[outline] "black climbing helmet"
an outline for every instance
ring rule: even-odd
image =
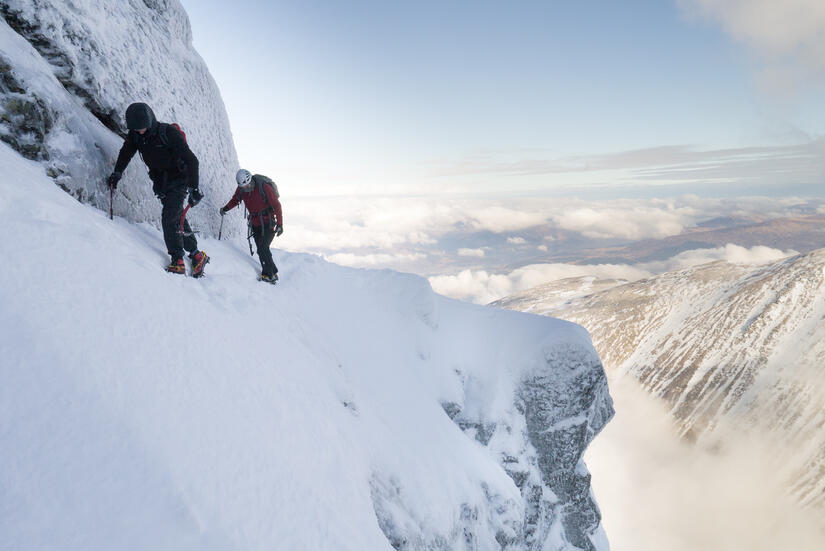
[[[132,103],[127,109],[125,115],[128,130],[148,129],[149,130],[153,129],[156,123],[156,119],[154,114],[150,107],[144,103]]]

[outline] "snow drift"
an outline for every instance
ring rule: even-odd
[[[0,145],[0,233],[0,413],[0,547],[4,549],[93,549],[520,550],[608,549],[581,454],[613,413],[603,370],[586,332],[579,326],[558,320],[460,303],[435,295],[422,278],[392,272],[345,269],[308,255],[276,254],[283,283],[275,287],[254,281],[258,262],[245,251],[245,242],[201,240],[213,259],[203,280],[164,273],[165,251],[160,233],[152,225],[113,220],[59,190],[37,164]]]
[[[218,220],[210,214],[226,201],[234,189],[234,174],[238,164],[226,112],[216,84],[193,46],[189,20],[178,0],[122,0],[112,1],[82,0],[0,0],[0,139],[28,158],[42,162],[55,182],[78,199],[108,210],[109,195],[104,181],[112,169],[125,132],[124,111],[131,102],[141,101],[150,104],[161,122],[178,122],[186,132],[190,146],[199,159],[201,183],[206,208],[192,214],[193,222],[201,231],[216,235]],[[140,158],[134,158],[115,195],[115,211],[129,220],[159,225],[160,209]],[[238,217],[223,229],[231,233],[239,231]]]

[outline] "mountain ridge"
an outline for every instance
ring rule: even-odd
[[[629,376],[666,403],[681,435],[709,447],[724,445],[726,431],[758,434],[764,430],[764,441],[783,445],[783,470],[799,502],[819,507],[825,503],[825,396],[820,367],[825,356],[825,250],[818,250],[765,265],[739,265],[721,261],[668,273],[594,293],[542,306],[542,295],[529,292],[494,303],[498,306],[525,309],[577,322],[588,328],[609,372],[618,377]]]

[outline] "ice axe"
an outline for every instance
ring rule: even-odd
[[[196,232],[188,233],[184,232],[184,226],[186,215],[188,211],[191,207],[191,205],[187,205],[184,209],[181,215],[179,223],[179,227],[178,234],[185,236],[191,235]]]
[[[255,252],[254,254],[251,243],[252,232],[251,221],[248,221],[248,229],[247,238],[251,257],[252,256],[254,256]],[[244,208],[244,217],[247,218],[247,210],[245,205]]]
[[[109,214],[110,220],[113,220],[113,197],[114,189],[110,184],[109,188],[110,192],[110,197]]]
[[[178,233],[183,234],[184,234],[184,229],[185,218],[188,211],[191,207],[191,205],[187,205],[182,212],[179,223],[179,229]]]
[[[247,237],[250,253],[253,257],[255,253],[254,254],[251,243],[252,231],[252,227],[250,223],[248,226],[248,233]]]

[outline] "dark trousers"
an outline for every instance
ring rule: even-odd
[[[269,223],[262,226],[258,226],[252,225],[252,235],[255,241],[259,258],[262,268],[262,275],[269,276],[279,273],[273,259],[270,246],[275,236],[274,230]]]
[[[197,251],[197,241],[189,225],[188,220],[184,222],[184,235],[179,234],[180,224],[180,218],[184,208],[184,203],[187,196],[187,189],[185,184],[167,190],[162,200],[162,226],[164,238],[168,253],[173,260],[183,258],[184,249],[191,253]]]

